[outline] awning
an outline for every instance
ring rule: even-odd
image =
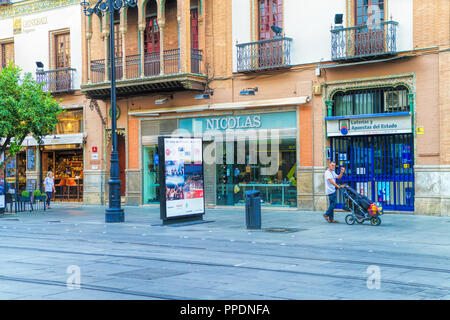
[[[161,114],[170,113],[193,112],[213,110],[238,110],[250,108],[263,107],[286,106],[302,105],[307,103],[312,99],[308,96],[301,96],[299,97],[295,97],[278,99],[242,101],[238,102],[218,103],[214,104],[212,103],[205,105],[200,105],[186,106],[179,108],[143,110],[137,111],[129,111],[128,114],[132,116],[151,116],[155,117]]]
[[[84,139],[87,137],[87,133],[77,133],[73,134],[63,134],[46,136],[42,139],[43,141],[43,145],[51,145],[74,144],[82,144]],[[30,146],[37,146],[39,145],[36,139],[32,136],[27,136],[21,145],[25,147]]]

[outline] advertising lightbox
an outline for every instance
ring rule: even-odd
[[[158,144],[159,144],[160,182],[160,208],[161,218],[165,224],[181,220],[201,220],[205,211],[204,198],[204,184],[203,163],[202,138],[185,138],[159,137]]]

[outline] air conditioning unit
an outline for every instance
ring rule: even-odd
[[[396,91],[385,91],[384,94],[384,112],[392,113],[393,112],[400,112],[407,111],[408,109],[407,91],[405,90],[398,90]]]

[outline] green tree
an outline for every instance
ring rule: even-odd
[[[4,159],[10,159],[16,155],[22,148],[22,143],[28,135],[33,135],[36,140],[41,144],[43,137],[52,133],[58,121],[57,116],[62,110],[59,106],[58,102],[53,98],[49,92],[44,92],[42,88],[44,84],[40,84],[35,81],[30,73],[26,73],[23,77],[21,74],[22,70],[18,67],[11,64],[0,72],[0,153],[5,155]],[[0,165],[0,173],[4,168],[8,161],[3,161]]]

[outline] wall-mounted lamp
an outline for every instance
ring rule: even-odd
[[[155,100],[155,104],[159,105],[164,104],[168,102],[168,98],[161,98],[163,99],[159,99]]]
[[[206,99],[210,99],[211,95],[212,97],[214,93],[214,90],[206,90],[201,94],[199,94],[195,95],[195,99],[200,100]]]
[[[256,91],[257,93],[258,91],[258,87],[254,87],[256,88],[248,88],[244,90],[243,89],[240,93],[240,95],[248,96],[250,95],[254,96]]]
[[[343,27],[343,14],[335,14],[334,23],[335,23],[335,27],[333,28],[338,29],[344,28]]]
[[[161,97],[159,99],[155,100],[155,104],[160,105],[167,103],[169,101],[169,97],[171,99],[173,99],[173,95],[169,95],[171,96]]]

